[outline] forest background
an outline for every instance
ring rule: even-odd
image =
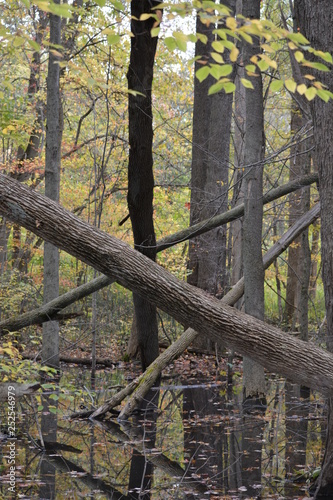
[[[161,10],[143,11],[140,23],[153,30],[153,38],[160,38],[154,60],[151,105],[153,116],[154,204],[154,223],[156,240],[234,207],[245,198],[251,171],[259,164],[262,180],[254,206],[262,210],[262,194],[315,171],[313,132],[309,102],[315,100],[328,101],[331,95],[314,71],[330,72],[331,54],[311,48],[296,24],[292,3],[272,1],[256,3],[260,15],[247,14],[255,20],[249,25],[240,19],[237,24],[233,12],[211,2],[195,5],[202,13],[196,28],[192,5],[166,5],[160,30]],[[61,92],[61,160],[60,203],[71,212],[120,239],[133,244],[132,233],[128,217],[127,190],[128,159],[131,139],[128,133],[128,100],[140,98],[140,91],[128,90],[126,76],[130,64],[131,48],[129,2],[115,2],[74,6],[72,16],[69,4],[53,5],[8,2],[3,5],[1,60],[1,124],[3,172],[41,192],[44,188],[46,95],[50,80],[47,76],[48,54],[59,61],[59,88]],[[315,185],[266,206],[263,218],[253,211],[243,228],[238,222],[208,238],[190,244],[196,260],[200,253],[206,256],[203,275],[208,278],[207,266],[218,263],[220,269],[212,272],[213,284],[200,284],[187,242],[183,241],[158,255],[158,262],[182,280],[187,280],[221,299],[241,277],[247,255],[254,259],[254,253],[245,251],[242,257],[240,238],[247,227],[262,232],[262,249],[267,250],[305,213],[318,201],[318,191]],[[320,277],[321,268],[319,226],[316,222],[291,245],[287,257],[279,258],[265,274],[265,319],[293,332],[300,331],[303,339],[308,341],[309,323],[312,340],[324,345],[325,317],[324,295]],[[43,240],[3,218],[1,228],[1,320],[22,314],[43,304]],[[69,343],[86,346],[91,343],[93,351],[108,343],[110,338],[126,350],[132,325],[133,309],[131,296],[117,284],[83,300],[68,313],[74,317],[61,325],[61,351]],[[61,251],[59,293],[63,293],[96,277],[96,273],[80,261]],[[3,344],[3,353],[15,360],[19,355],[17,344],[40,346],[42,331],[30,326],[18,341],[16,334]],[[263,112],[262,130],[256,129],[252,150],[248,143],[250,118],[260,121],[247,105],[254,102],[259,78]],[[158,312],[160,340],[170,342],[178,337],[183,327],[164,313]],[[1,367],[6,377],[26,378],[27,361],[13,365],[9,360]],[[55,17],[62,16],[59,43],[51,42],[47,10]],[[206,186],[205,179],[195,177],[196,161],[198,165],[216,164]],[[240,10],[241,2],[229,2],[229,9]],[[222,157],[214,142],[225,143]],[[252,55],[245,51],[246,42],[251,42]],[[200,43],[207,48],[209,59],[200,50]],[[196,115],[195,98],[202,107]],[[132,345],[127,349],[130,355],[137,354]],[[229,134],[223,129],[230,117]],[[196,80],[194,76],[193,55],[196,59]]]

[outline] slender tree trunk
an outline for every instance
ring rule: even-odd
[[[47,115],[46,138],[45,165],[45,195],[55,201],[59,202],[60,178],[61,152],[62,126],[62,109],[60,95],[60,68],[58,62],[58,58],[50,49],[49,58],[47,84]],[[44,247],[44,305],[59,296],[59,251],[57,247],[46,241]],[[43,336],[42,361],[49,365],[59,367],[59,323],[56,321],[51,321],[43,324]],[[50,40],[51,48],[55,45],[59,46],[61,43],[61,18],[50,13]]]
[[[302,340],[307,340],[308,334],[308,293],[311,263],[311,257],[308,238],[308,230],[298,238],[288,251],[288,269],[286,295],[285,316],[286,323],[294,330],[299,325]],[[303,140],[306,133],[307,124],[308,120],[293,100],[291,112],[291,131],[294,137],[295,144],[291,149],[290,172],[289,177],[291,181],[303,174],[309,174],[311,167],[311,156],[310,152],[311,147],[310,140]],[[298,192],[290,194],[289,203],[289,223],[291,224],[310,208],[310,192],[309,188],[304,188]]]
[[[319,189],[321,204],[321,240],[322,274],[324,287],[327,322],[327,348],[333,353],[333,253],[332,249],[333,235],[333,177],[332,173],[333,157],[333,99],[326,103],[319,98],[315,98],[312,103],[312,113],[314,129],[315,154],[319,177]],[[295,0],[295,12],[300,29],[315,49],[332,54],[333,42],[333,4],[331,0],[323,0],[315,2],[311,0]],[[333,399],[331,398],[329,404],[329,414],[326,447],[321,476],[319,480],[319,487],[317,493],[317,498],[333,498]],[[329,91],[333,93],[333,67],[328,63],[330,71],[320,73],[314,70],[314,76],[324,84]]]
[[[156,241],[153,220],[153,192],[154,186],[152,149],[153,135],[152,112],[152,89],[154,61],[157,44],[157,37],[151,37],[150,32],[155,21],[151,18],[145,21],[139,21],[141,14],[150,12],[152,4],[149,0],[131,0],[131,12],[132,16],[131,27],[132,33],[130,63],[127,77],[129,90],[139,94],[129,93],[129,144],[130,148],[128,170],[128,204],[132,225],[135,249],[154,260],[156,256]],[[155,307],[140,296],[134,294],[133,298],[135,311],[137,343],[141,358],[142,369],[144,370],[159,354],[158,341],[158,328]],[[153,3],[158,5],[158,1]]]
[[[244,164],[244,150],[245,140],[246,120],[245,89],[240,80],[244,75],[244,68],[240,65],[237,69],[237,74],[235,80],[236,88],[235,95],[234,118],[234,163],[236,171],[234,178],[233,197],[232,206],[238,206],[242,204],[244,200],[243,183],[243,172],[242,168]],[[243,275],[243,255],[242,251],[243,231],[243,222],[241,218],[236,220],[231,224],[232,242],[232,273],[231,282],[233,286]],[[237,1],[237,13],[242,14],[242,9],[241,2]],[[243,298],[235,306],[240,309],[243,303]]]
[[[243,238],[244,296],[245,312],[259,319],[264,320],[264,271],[262,259],[262,228],[263,206],[262,202],[263,186],[263,166],[262,162],[264,155],[263,91],[261,75],[259,71],[255,77],[251,77],[252,89],[245,89],[246,117],[244,163],[246,170],[244,176],[244,205]],[[246,357],[243,362],[244,392],[244,398],[265,398],[265,375],[263,367]],[[243,9],[243,16],[253,19],[260,19],[260,0],[249,2],[244,2]],[[251,57],[257,54],[260,50],[260,40],[254,37],[252,45],[244,44],[243,59],[245,64],[249,64]]]

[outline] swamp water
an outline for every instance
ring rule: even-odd
[[[268,380],[269,389],[267,410],[244,414],[241,403],[241,386],[236,383],[228,390],[226,381],[220,379],[208,385],[197,380],[189,381],[163,379],[159,390],[152,391],[153,403],[127,421],[119,423],[115,418],[107,421],[69,420],[68,416],[82,407],[82,395],[51,390],[41,397],[27,396],[15,402],[15,440],[8,439],[8,401],[1,404],[0,465],[0,499],[14,498],[27,499],[187,499],[301,499],[309,497],[309,485],[320,467],[325,437],[325,402],[315,394],[301,399],[299,387],[278,378]],[[97,371],[96,393],[91,390],[89,372],[75,368],[64,373],[59,387],[70,379],[75,380],[78,388],[84,391],[86,407],[98,406],[113,393],[113,389],[102,389],[126,384],[124,372]],[[11,458],[15,463],[15,478],[11,469]]]

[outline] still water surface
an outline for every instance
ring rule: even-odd
[[[82,395],[64,392],[58,401],[58,391],[51,390],[40,399],[29,395],[16,403],[15,480],[15,494],[9,490],[10,482],[9,448],[10,440],[6,439],[7,405],[1,404],[2,441],[0,445],[1,459],[0,498],[45,499],[187,499],[296,499],[309,497],[309,484],[320,466],[325,432],[325,402],[316,395],[300,398],[300,388],[279,378],[269,380],[268,406],[266,411],[259,410],[250,414],[243,412],[241,402],[241,388],[237,382],[230,389],[221,377],[209,385],[199,381],[162,380],[161,389],[152,391],[152,403],[128,421],[119,423],[116,418],[105,421],[69,421],[68,416],[82,405]],[[84,389],[85,406],[97,406],[113,393],[113,387],[126,384],[124,372],[118,370],[113,372],[99,371],[96,381],[96,394],[91,388],[88,371],[75,369],[65,373],[60,384],[64,388],[69,379],[75,380],[79,389]]]

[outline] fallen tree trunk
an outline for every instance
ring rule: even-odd
[[[157,242],[157,253],[172,246],[205,233],[215,228],[235,220],[243,216],[244,212],[244,204],[242,203],[227,211],[216,216],[193,225],[188,228],[168,236],[162,239]],[[313,173],[294,180],[286,184],[270,190],[270,191],[263,196],[263,205],[267,204],[294,191],[318,181],[318,173]]]
[[[44,305],[34,310],[21,315],[22,316],[7,319],[0,322],[0,336],[13,331],[17,331],[25,327],[35,324],[41,324],[56,318],[60,310],[85,297],[113,283],[114,279],[107,278],[106,276],[101,276],[68,292]],[[244,212],[244,204],[240,204],[235,208],[208,220],[203,221],[186,229],[168,236],[162,239],[157,242],[157,253],[170,247],[204,233],[241,217]],[[263,202],[265,204],[288,194],[302,187],[312,184],[318,180],[318,174],[312,174],[294,180],[280,187],[273,189],[264,195]]]
[[[88,366],[92,364],[92,359],[90,358],[80,358],[68,356],[65,356],[59,355],[59,361],[62,362],[71,364],[88,365]],[[96,360],[96,364],[99,365],[103,365],[108,367],[113,368],[117,365],[117,362],[114,362],[109,359],[105,358],[97,357]],[[22,353],[22,359],[36,360],[41,359],[41,355],[35,355]]]
[[[138,407],[145,396],[153,385],[163,369],[184,352],[185,350],[197,337],[199,333],[189,327],[184,333],[149,366],[145,372],[138,377],[126,387],[116,394],[96,410],[91,410],[79,412],[72,415],[72,418],[85,418],[89,417],[94,418],[101,417],[121,403],[128,396],[133,394],[119,414],[119,419],[126,419]],[[283,235],[281,239],[270,248],[263,258],[263,265],[266,270],[274,261],[291,243],[300,234],[319,217],[320,211],[320,206],[318,202],[309,212],[305,214]],[[221,303],[232,306],[237,302],[244,292],[244,280],[243,278],[221,299]]]
[[[55,319],[61,319],[59,312],[66,307],[80,299],[100,289],[113,283],[115,280],[105,276],[101,276],[66,293],[38,308],[32,311],[25,313],[18,317],[6,319],[0,322],[0,336],[13,331],[17,331],[33,324],[38,324]]]
[[[333,355],[308,342],[304,342],[286,334],[274,327],[223,304],[203,291],[179,280],[161,267],[123,242],[97,229],[82,221],[52,201],[3,175],[0,175],[0,213],[13,221],[22,225],[39,236],[85,262],[122,285],[141,295],[182,323],[189,325],[203,335],[207,335],[214,341],[222,342],[241,354],[252,358],[270,371],[279,373],[299,384],[305,385],[327,395],[333,395]]]

